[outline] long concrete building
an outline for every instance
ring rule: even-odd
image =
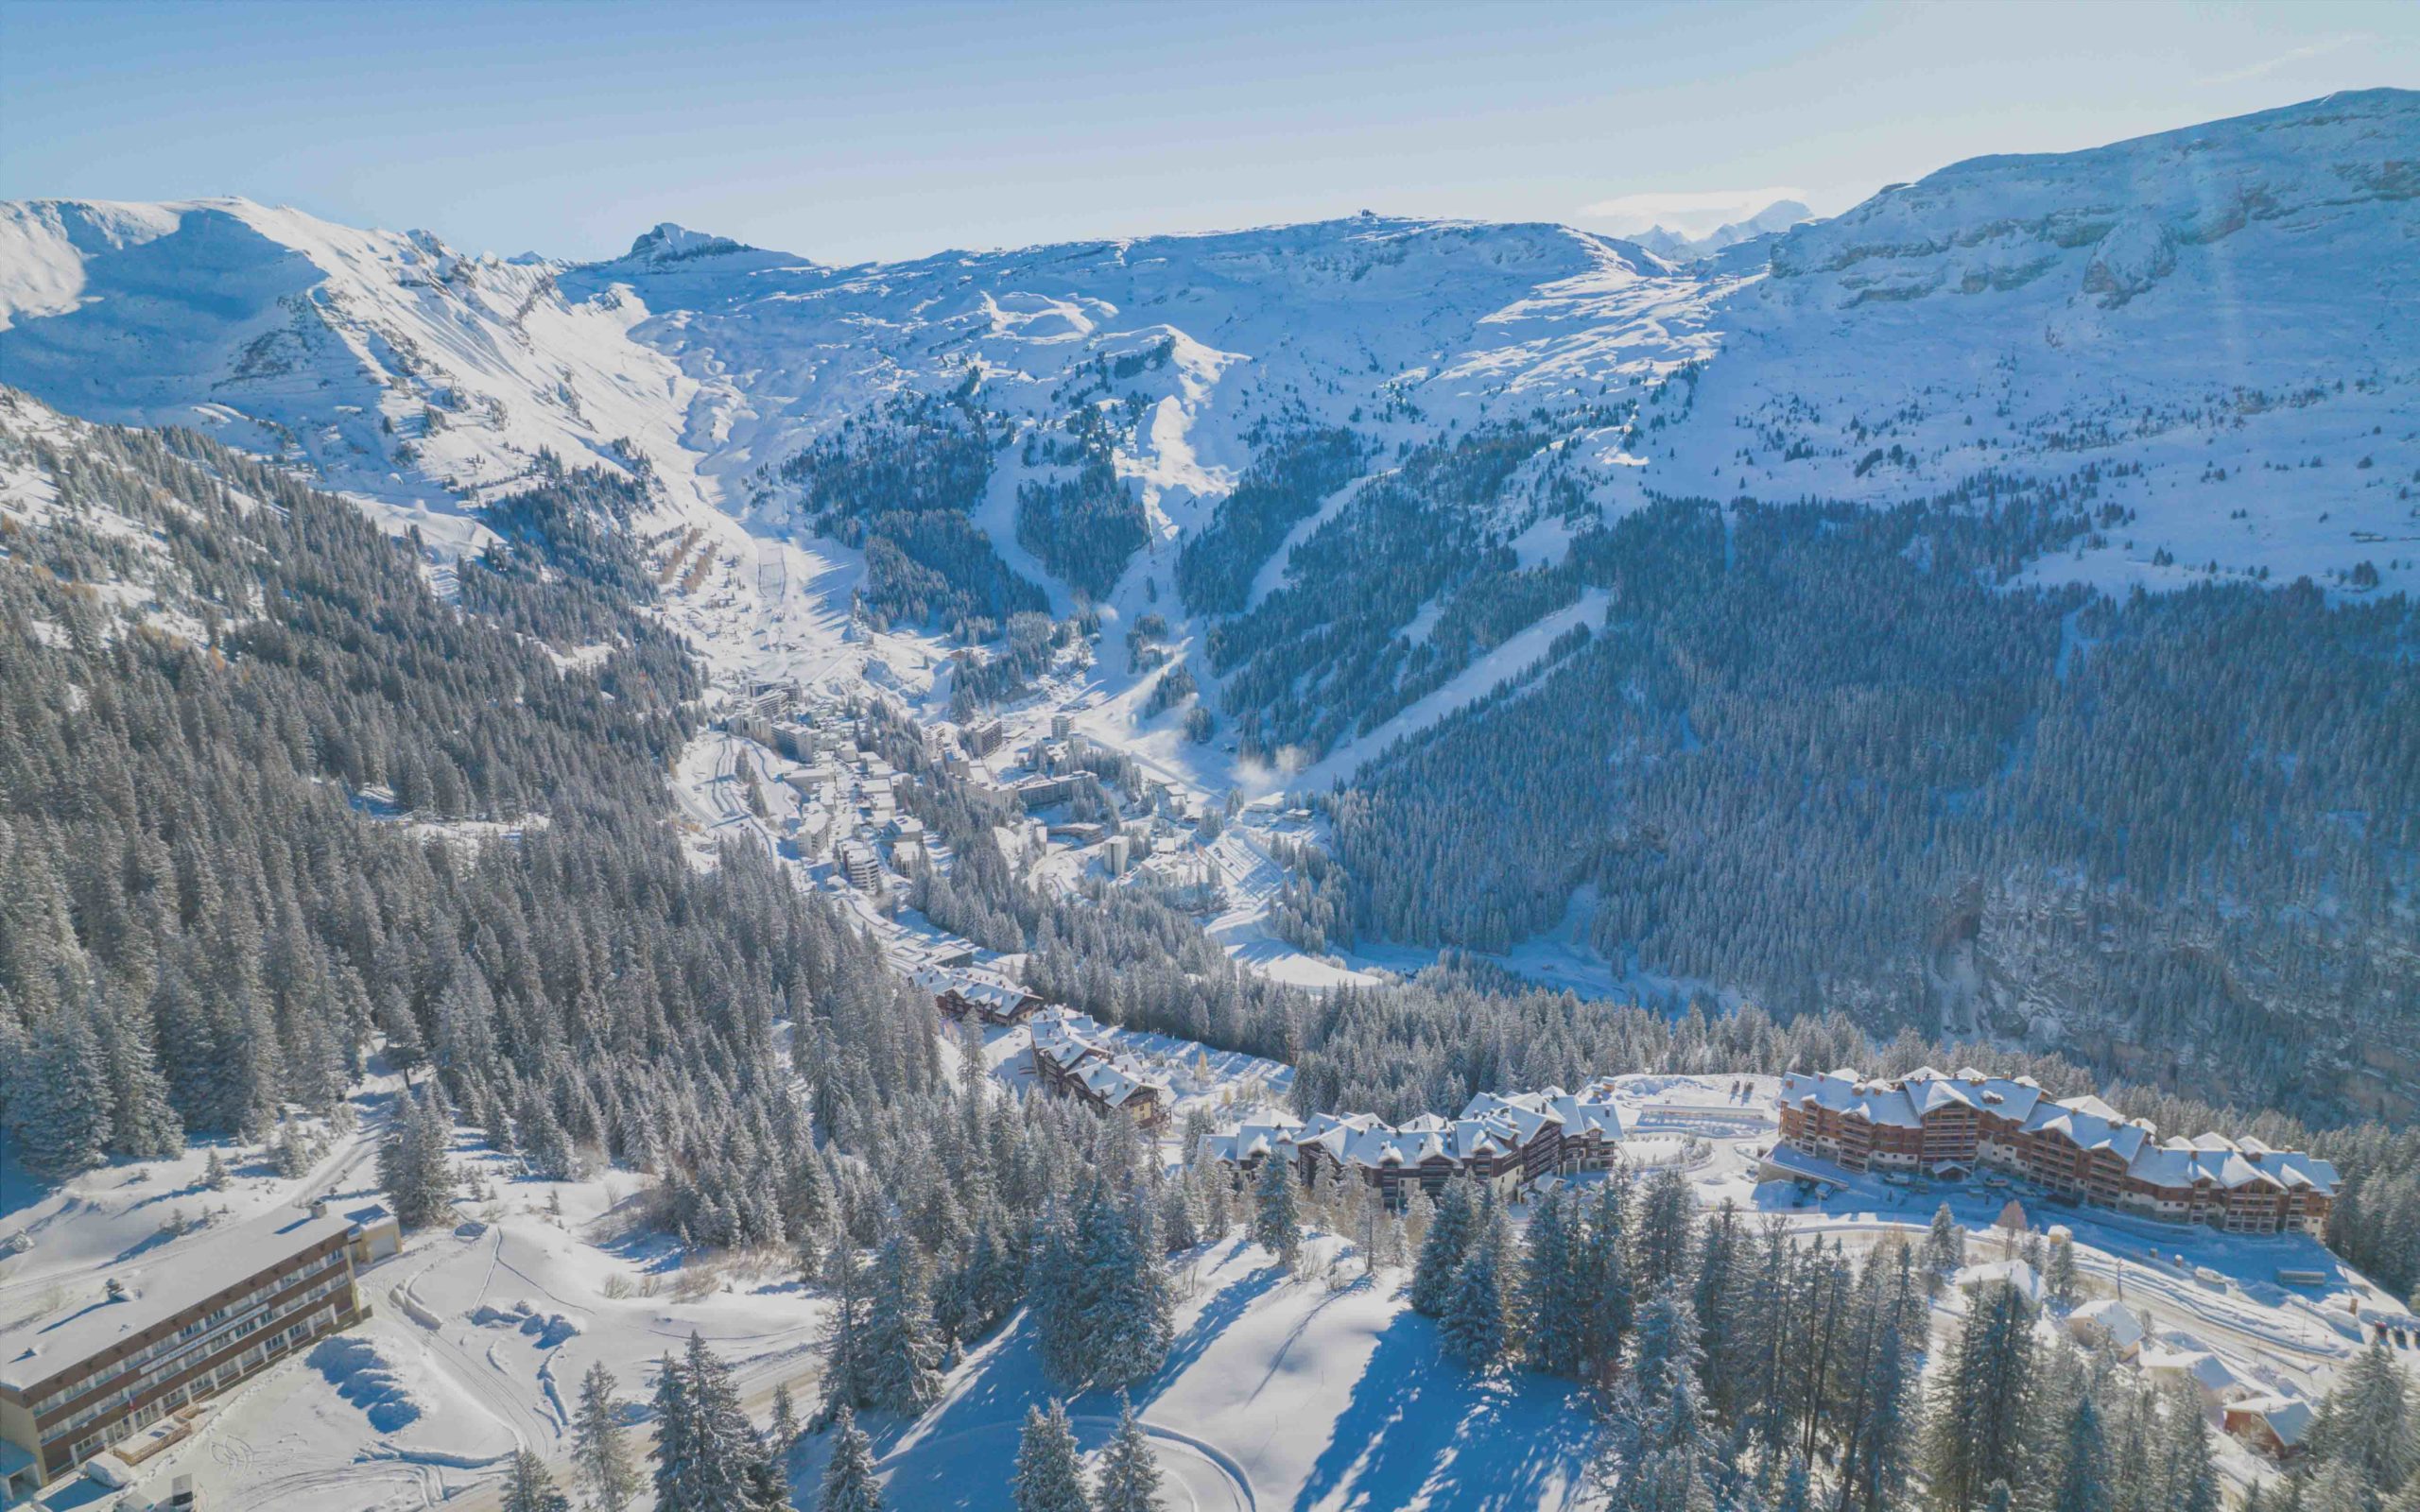
[[[2332,1164],[2308,1154],[2214,1134],[2163,1140],[2150,1121],[2127,1119],[2098,1097],[2050,1100],[2031,1077],[1996,1078],[1967,1068],[1948,1074],[1927,1067],[1895,1078],[1869,1078],[1854,1069],[1785,1075],[1778,1107],[1781,1143],[1849,1169],[1959,1177],[1987,1167],[2024,1179],[2061,1198],[2239,1233],[2324,1232],[2340,1178]]]
[[[392,1218],[284,1210],[176,1254],[150,1277],[63,1314],[27,1321],[0,1334],[0,1506],[15,1504],[112,1448],[147,1438],[147,1448],[164,1447],[189,1428],[194,1405],[368,1314],[355,1285],[355,1267],[392,1244]]]

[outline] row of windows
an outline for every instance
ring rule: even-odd
[[[125,1420],[78,1441],[69,1452],[68,1463],[81,1463],[99,1452],[106,1442],[141,1430],[164,1416],[233,1384],[264,1365],[271,1354],[286,1349],[334,1322],[337,1309],[328,1308],[322,1316],[302,1317],[241,1354],[164,1395]],[[305,1306],[334,1288],[324,1285],[295,1305]],[[289,1315],[294,1309],[288,1308],[279,1315]]]
[[[93,1402],[46,1431],[46,1435],[63,1434],[112,1412],[148,1386],[186,1368],[192,1360],[204,1357],[230,1343],[251,1334],[277,1318],[290,1315],[347,1283],[348,1278],[340,1273],[345,1257],[340,1252],[328,1263],[302,1274],[325,1276],[319,1284],[274,1310],[264,1309],[241,1318],[200,1340],[188,1342],[191,1348],[180,1348],[175,1357],[159,1362],[133,1381]],[[297,1277],[282,1278],[280,1286],[292,1284]],[[221,1309],[211,1317],[221,1318],[231,1310]]]
[[[244,1294],[128,1357],[101,1368],[112,1374],[139,1366],[206,1333],[242,1309],[252,1298],[290,1284],[301,1275],[316,1274],[346,1260],[345,1253],[339,1249],[321,1259],[316,1266],[268,1276],[247,1289]],[[29,1402],[30,1409],[38,1416],[88,1387],[94,1372],[62,1383]]]

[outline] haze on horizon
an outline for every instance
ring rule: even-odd
[[[424,227],[470,250],[610,256],[662,219],[844,264],[980,248],[1383,213],[1559,221],[1623,235],[1663,225],[1694,235],[1789,197],[1833,214],[1877,188],[1982,152],[2070,150],[2350,89],[2420,79],[2420,9],[2342,1],[2285,8],[1994,6],[1266,7],[996,9],[951,4],[806,10],[740,3],[691,9],[463,6],[81,4],[0,0],[0,198],[176,198],[234,194],[359,225]]]

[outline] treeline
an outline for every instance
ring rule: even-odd
[[[1114,463],[1115,437],[1109,417],[1115,410],[1087,404],[1076,409],[1064,421],[1069,441],[1053,447],[1053,458],[1071,457],[1075,475],[1064,479],[1035,478],[1019,484],[1015,530],[1019,541],[1057,576],[1092,599],[1107,597],[1131,558],[1150,540],[1147,517],[1132,490],[1117,475]]]
[[[1186,540],[1178,558],[1175,580],[1185,605],[1197,614],[1235,614],[1247,608],[1252,583],[1288,531],[1361,472],[1366,445],[1352,430],[1322,426],[1289,433],[1263,444],[1208,524]]]
[[[966,518],[980,501],[991,478],[994,453],[1006,438],[975,400],[972,373],[967,383],[950,396],[902,395],[844,423],[775,468],[773,475],[803,490],[798,509],[812,528],[866,552],[868,576],[857,592],[865,610],[878,621],[935,626],[967,640],[987,640],[1011,614],[1048,609],[1041,589],[1007,568],[988,538]]]
[[[1288,581],[1248,612],[1214,623],[1205,641],[1210,666],[1225,680],[1224,707],[1234,720],[1242,749],[1257,754],[1295,746],[1316,756],[1363,723],[1363,715],[1397,697],[1403,673],[1422,649],[1399,632],[1422,606],[1467,579],[1499,541],[1498,497],[1514,473],[1547,444],[1545,433],[1516,425],[1489,427],[1414,449],[1398,468],[1363,485],[1346,505],[1296,546],[1288,560]]]
[[[818,1129],[847,1132],[937,1074],[933,1018],[837,911],[803,897],[763,859],[739,851],[700,876],[668,830],[665,768],[686,736],[695,668],[636,604],[529,569],[528,558],[620,549],[579,532],[584,511],[614,508],[613,490],[570,475],[499,507],[506,545],[458,565],[469,614],[432,598],[410,551],[387,539],[353,506],[193,435],[78,427],[69,450],[11,434],[4,444],[58,489],[54,518],[15,533],[0,573],[0,1040],[6,1040],[5,1111],[30,1169],[61,1176],[109,1158],[171,1154],[186,1132],[266,1139],[285,1112],[335,1112],[378,1035],[395,1064],[424,1071],[420,1094],[551,1176],[603,1159],[662,1175],[666,1222],[701,1244],[779,1240],[810,1215],[801,1190]],[[553,654],[593,637],[613,647],[594,670],[560,670]],[[109,579],[69,580],[60,565],[113,561]],[[148,536],[154,548],[115,554],[102,543]],[[443,1160],[395,1162],[445,1181]]]

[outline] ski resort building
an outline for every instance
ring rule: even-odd
[[[1320,1114],[1306,1121],[1286,1119],[1228,1128],[1210,1137],[1210,1156],[1234,1167],[1241,1179],[1272,1157],[1288,1164],[1306,1184],[1323,1170],[1336,1179],[1350,1176],[1378,1192],[1391,1206],[1400,1206],[1415,1186],[1434,1197],[1454,1177],[1465,1177],[1508,1197],[1541,1177],[1608,1168],[1617,1155],[1623,1130],[1609,1082],[1599,1081],[1574,1094],[1553,1088],[1530,1093],[1479,1094],[1453,1120],[1425,1114],[1392,1126],[1369,1114]]]
[[[1106,1042],[1073,1026],[1075,1015],[1063,1014],[1035,1026],[1031,1054],[1036,1078],[1051,1092],[1088,1103],[1100,1112],[1123,1111],[1145,1128],[1156,1128],[1166,1124],[1173,1102],[1171,1088],[1137,1060],[1115,1052]]]
[[[1045,1006],[1043,998],[998,976],[978,971],[937,968],[915,971],[913,979],[919,988],[932,994],[938,1010],[956,1021],[974,1018],[988,1025],[1004,1026],[1025,1022]]]
[[[381,1234],[320,1206],[308,1213],[288,1210],[232,1230],[176,1260],[144,1285],[112,1288],[108,1298],[0,1332],[0,1506],[15,1504],[106,1451],[138,1440],[141,1450],[119,1448],[119,1457],[136,1462],[189,1433],[193,1406],[369,1314],[356,1290],[355,1269],[374,1249]]]
[[[2332,1164],[2300,1151],[2276,1150],[2256,1139],[2232,1140],[2216,1134],[2161,1140],[2151,1122],[2125,1118],[2098,1097],[2050,1100],[2031,1077],[1992,1078],[1968,1068],[1949,1074],[1926,1067],[1902,1077],[1871,1080],[1853,1069],[1784,1076],[1779,1107],[1781,1143],[1845,1168],[1962,1178],[1984,1167],[2023,1178],[2060,1199],[2121,1210],[2167,1221],[2201,1224],[2234,1233],[2323,1232],[2339,1180]]]

